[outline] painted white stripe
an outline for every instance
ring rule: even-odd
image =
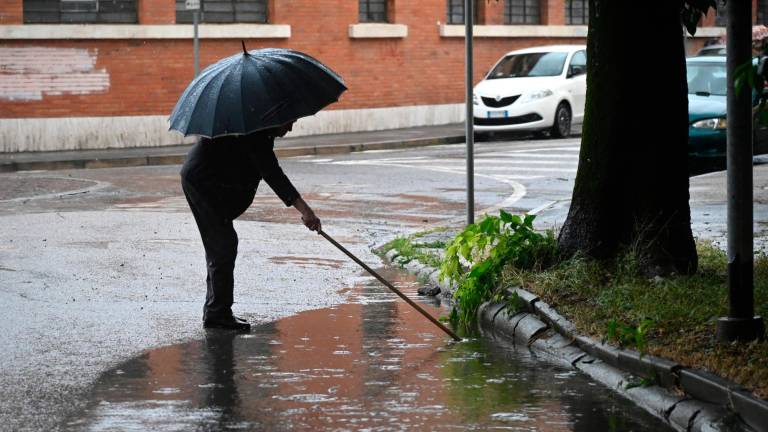
[[[501,158],[503,159],[508,158],[543,158],[547,159],[551,158],[558,159],[578,159],[579,155],[575,154],[548,154],[526,153],[516,153],[512,154],[496,154],[492,155],[484,154],[476,155],[476,158]]]
[[[509,185],[512,189],[513,193],[499,203],[476,212],[476,214],[490,213],[497,211],[502,208],[510,207],[526,195],[527,191],[524,185],[509,178],[476,173],[476,177],[486,178]],[[331,164],[348,165],[352,162],[359,165],[369,165],[391,167],[397,167],[411,169],[415,168],[438,172],[454,174],[464,174],[462,171],[444,168],[437,166],[416,166],[404,164],[386,164],[379,160],[368,160],[364,161],[342,161],[334,162]],[[452,222],[454,219],[444,220],[438,222],[443,224]]]
[[[578,166],[578,160],[569,161],[555,160],[489,160],[475,159],[475,166],[504,166],[517,165],[524,166],[529,164],[536,165],[574,166]],[[437,164],[450,164],[463,165],[467,163],[462,160],[423,160],[421,161],[414,161],[408,162],[404,161],[392,162],[395,163],[409,163],[414,165]]]

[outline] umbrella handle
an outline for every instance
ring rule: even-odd
[[[461,338],[455,334],[455,333],[432,316],[417,304],[396,288],[389,282],[372,269],[349,251],[337,242],[321,229],[316,232],[344,253],[367,271],[393,292],[399,296],[420,313],[456,341],[461,341]]]

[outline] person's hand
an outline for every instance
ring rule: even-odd
[[[294,206],[301,214],[301,219],[304,225],[310,230],[319,232],[321,229],[321,224],[320,219],[316,216],[314,212],[304,200],[300,197],[295,201]]]
[[[301,220],[308,229],[319,232],[321,228],[321,222],[319,218],[318,218],[310,208],[309,212],[302,214]]]

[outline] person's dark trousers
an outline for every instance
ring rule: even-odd
[[[191,181],[182,177],[182,187],[200,232],[205,251],[207,267],[207,291],[203,314],[203,321],[225,319],[232,315],[234,281],[233,276],[237,252],[238,238],[233,226],[233,220],[243,213],[253,201],[255,188],[237,185],[225,185]]]

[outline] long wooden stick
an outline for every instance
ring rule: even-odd
[[[322,235],[326,239],[332,244],[348,256],[372,275],[388,288],[400,297],[405,301],[456,341],[461,341],[461,338],[455,334],[455,333],[432,316],[417,304],[396,288],[389,282],[337,242],[322,230],[318,230],[318,234]]]

